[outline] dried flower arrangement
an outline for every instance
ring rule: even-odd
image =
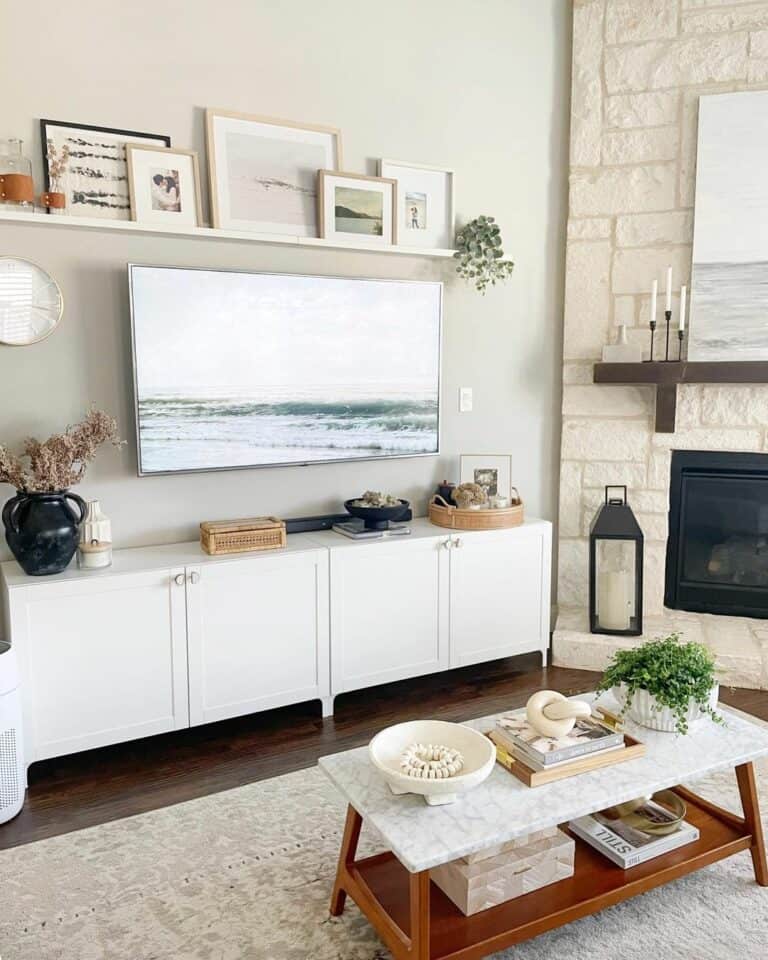
[[[46,159],[47,159],[50,190],[60,192],[63,178],[67,171],[70,156],[68,143],[63,145],[59,154],[56,149],[53,139],[47,138],[47,144]]]
[[[116,420],[102,411],[92,409],[80,423],[69,427],[61,434],[56,434],[43,442],[30,438],[25,442],[23,455],[14,454],[0,444],[0,483],[9,483],[21,492],[34,493],[60,491],[79,483],[83,478],[87,465],[94,460],[98,447],[107,442],[120,446]]]
[[[468,482],[458,485],[453,492],[453,498],[459,509],[467,509],[473,506],[481,506],[488,502],[488,496],[486,490],[478,484],[473,482]]]
[[[397,498],[390,494],[386,494],[376,491],[367,490],[362,497],[353,501],[353,505],[358,507],[369,508],[397,507],[401,505],[401,501]]]

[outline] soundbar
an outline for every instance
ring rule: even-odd
[[[333,514],[296,518],[290,518],[285,520],[286,530],[287,534],[316,531],[321,530],[330,530],[334,524],[350,521],[350,514],[345,512],[340,514]],[[404,521],[409,521],[413,519],[413,514],[410,508],[401,519]]]

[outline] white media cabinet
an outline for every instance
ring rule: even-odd
[[[211,558],[195,543],[119,550],[110,569],[84,572],[73,565],[59,576],[29,578],[13,560],[0,565],[6,633],[16,650],[20,665],[26,766],[38,760],[313,699],[322,700],[324,717],[331,714],[335,695],[383,683],[531,651],[547,656],[550,616],[551,524],[535,519],[509,531],[450,532],[418,518],[409,537],[359,542],[328,532],[290,535],[285,550]]]

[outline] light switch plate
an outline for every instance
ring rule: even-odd
[[[473,409],[473,389],[470,387],[459,387],[459,412],[471,412]]]

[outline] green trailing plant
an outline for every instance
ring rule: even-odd
[[[645,690],[653,696],[660,708],[667,707],[674,713],[677,732],[683,734],[688,732],[687,714],[691,701],[695,702],[702,712],[718,723],[723,723],[723,717],[711,707],[709,701],[712,688],[716,682],[714,658],[707,648],[696,642],[682,643],[677,633],[647,642],[636,648],[617,651],[597,687],[599,693],[625,684],[626,698],[621,711],[622,719],[631,707],[635,694],[640,690]]]
[[[473,282],[477,290],[484,295],[488,284],[494,285],[505,280],[512,274],[514,267],[513,261],[503,259],[501,232],[493,216],[479,216],[462,227],[456,235],[456,251],[453,256],[457,261],[457,274],[469,282]]]

